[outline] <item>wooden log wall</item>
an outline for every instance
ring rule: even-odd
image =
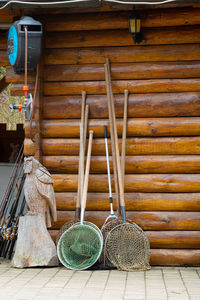
[[[89,107],[89,129],[94,129],[94,140],[93,144],[86,219],[95,223],[100,227],[108,214],[109,209],[103,125],[109,126],[104,71],[103,65],[107,56],[110,60],[117,120],[118,134],[121,139],[124,94],[124,89],[129,89],[128,112],[127,147],[125,185],[125,195],[127,210],[127,216],[144,229],[149,237],[151,248],[151,265],[200,265],[200,91],[200,9],[186,8],[142,12],[143,18],[142,24],[145,40],[136,46],[128,29],[129,11],[74,14],[44,14],[36,17],[43,22],[45,31],[43,55],[44,63],[42,108],[41,141],[43,163],[53,175],[58,213],[58,220],[49,231],[55,240],[59,227],[74,217],[75,199],[77,187],[77,180],[79,145],[79,130],[81,107],[81,91],[86,90]],[[23,77],[19,74],[16,78],[10,69],[7,74],[7,80],[13,82],[13,93],[18,93],[23,82]],[[33,155],[36,147],[29,137],[30,130],[28,122],[26,126],[25,155]],[[32,133],[37,129],[33,121]],[[34,81],[30,74],[29,82]]]
[[[9,64],[7,50],[7,28],[14,22],[14,18],[18,16],[20,16],[20,10],[18,9],[5,9],[0,11],[0,52],[0,66],[8,66]],[[5,25],[6,23],[6,27]]]

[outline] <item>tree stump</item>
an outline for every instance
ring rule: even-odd
[[[18,231],[18,235],[15,252],[14,257],[13,255],[12,265],[17,268],[33,267],[38,266],[58,266],[58,260],[57,256],[56,247],[47,230],[44,219],[41,215],[28,215],[20,217],[19,222]]]

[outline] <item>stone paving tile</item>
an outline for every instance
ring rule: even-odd
[[[169,299],[173,299],[174,297],[174,300],[179,299],[189,299],[188,292],[185,285],[183,280],[182,279],[181,274],[179,270],[172,270],[174,271],[170,273],[163,270],[163,275],[165,283],[168,296]]]
[[[58,300],[79,300],[79,298],[75,296],[67,296],[67,299],[66,296],[59,296],[55,299]]]
[[[145,273],[146,291],[146,299],[149,300],[155,300],[159,299],[166,300],[167,298],[167,294],[165,284],[163,278],[162,270],[155,270],[151,269],[153,270],[148,271]]]
[[[36,296],[33,298],[31,299],[38,300],[55,300],[59,298],[56,296],[46,296],[42,295],[44,296]],[[27,300],[25,299],[18,299],[21,300]],[[18,300],[17,298],[16,300]]]
[[[75,272],[76,271],[71,270],[63,269],[65,270],[61,269],[55,274],[55,277],[66,277],[64,278],[68,277],[72,277]]]
[[[180,272],[181,276],[186,288],[188,293],[189,293],[190,297],[195,297],[200,299],[200,279],[199,275],[196,270],[181,270]]]
[[[16,297],[29,298],[33,297],[32,298],[38,294],[40,290],[40,288],[36,288],[32,289],[25,287],[21,288],[23,289],[18,290],[18,292],[13,296]]]
[[[9,297],[12,298],[12,296],[16,295],[16,293],[20,291],[19,287],[15,288],[17,287],[13,287],[11,290],[10,288],[8,289],[6,288],[2,290],[0,290],[0,299],[4,300],[5,297]]]
[[[102,300],[123,300],[123,291],[117,291],[114,289],[112,290],[105,290],[102,296]]]
[[[173,299],[175,300],[182,299],[180,300],[184,299],[189,300],[190,299],[188,295],[184,293],[182,294],[177,294],[179,295],[175,294],[170,294],[168,295],[168,299]]]
[[[82,289],[78,288],[76,289],[62,289],[61,294],[60,292],[59,296],[65,296],[69,297],[67,296],[74,297],[79,297],[81,295]]]
[[[190,300],[200,300],[200,295],[196,296],[191,296],[190,294]]]
[[[136,297],[132,296],[127,296],[125,295],[123,300],[145,300],[145,298],[139,298],[137,295]]]
[[[61,288],[50,287],[46,288],[48,287],[43,287],[42,289],[38,289],[40,290],[38,291],[37,296],[56,296],[60,294],[60,292],[61,294],[63,289]]]
[[[105,288],[107,280],[107,278],[98,278],[100,279],[95,278],[97,279],[93,279],[91,280],[90,278],[86,284],[86,287],[91,288]]]
[[[104,292],[104,291],[103,287],[102,289],[92,288],[84,288],[81,293],[79,297],[80,299],[85,300],[95,298],[95,300],[97,299],[101,299]]]

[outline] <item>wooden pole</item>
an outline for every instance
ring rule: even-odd
[[[106,85],[107,95],[108,111],[109,117],[110,131],[110,135],[112,151],[112,158],[114,174],[115,190],[116,199],[117,203],[117,211],[118,215],[120,214],[120,210],[119,193],[119,187],[117,170],[116,153],[115,145],[114,138],[115,140],[114,133],[114,125],[112,119],[112,113],[111,102],[111,98],[110,87],[108,83],[109,80],[108,75],[107,66],[106,64],[104,65],[105,73]]]
[[[124,112],[123,125],[122,142],[121,159],[121,165],[122,175],[123,187],[124,185],[125,168],[125,164],[126,148],[126,143],[127,127],[127,113],[128,97],[128,91],[127,88],[124,92],[124,97],[125,95],[124,102]]]

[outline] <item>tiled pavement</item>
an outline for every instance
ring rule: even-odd
[[[157,267],[145,272],[141,271],[131,272],[126,272],[114,270],[110,271],[71,271],[63,267],[51,268],[16,269],[11,267],[9,261],[1,261],[0,268],[0,300],[27,300],[31,299],[38,300],[100,300],[200,300],[200,268],[161,268]]]

